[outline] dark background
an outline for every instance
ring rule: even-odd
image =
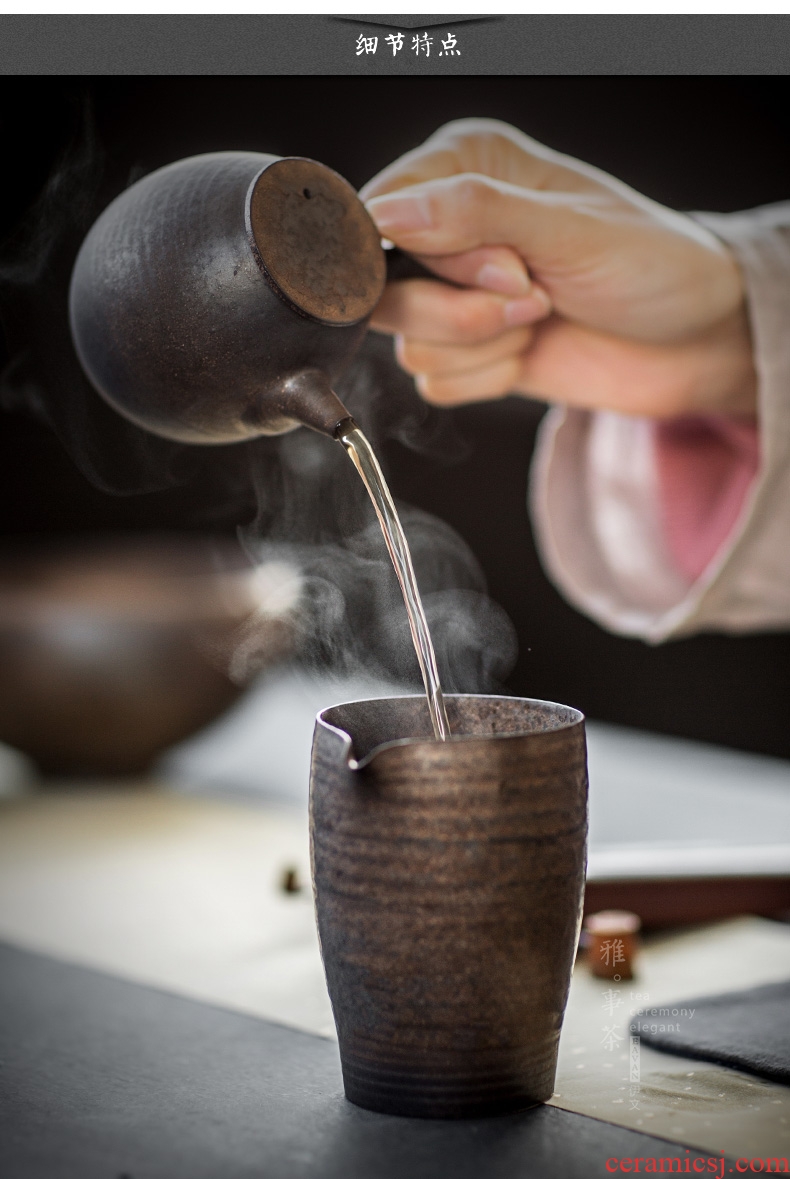
[[[0,194],[0,289],[5,335],[0,442],[0,530],[7,545],[22,538],[102,531],[211,529],[231,532],[254,514],[247,445],[198,454],[150,439],[118,420],[81,381],[69,343],[65,312],[68,272],[79,242],[96,213],[132,179],[178,157],[210,150],[237,148],[313,157],[335,168],[357,186],[448,119],[472,115],[502,118],[555,147],[598,165],[663,203],[682,209],[734,210],[790,197],[790,85],[782,78],[573,78],[553,77],[363,78],[281,76],[248,78],[4,79],[0,85],[4,182]],[[485,569],[491,594],[506,609],[517,628],[521,655],[506,687],[513,692],[572,703],[593,717],[790,757],[789,635],[701,636],[654,647],[607,634],[566,605],[542,574],[532,543],[525,507],[528,461],[542,407],[517,398],[452,412],[456,441],[444,450],[445,416],[433,410],[425,416],[425,438],[436,437],[433,446],[406,447],[384,423],[380,443],[395,495],[444,518],[466,539]],[[400,397],[410,397],[399,377],[391,377]]]

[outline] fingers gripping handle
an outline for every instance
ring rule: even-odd
[[[461,285],[434,273],[426,267],[413,256],[394,246],[385,251],[387,271],[387,282],[403,281],[417,278],[428,279],[461,289]]]

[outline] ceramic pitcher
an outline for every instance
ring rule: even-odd
[[[360,1106],[396,1115],[454,1118],[509,1112],[545,1101],[553,1092],[559,1037],[579,931],[585,873],[587,786],[584,717],[572,708],[542,701],[492,696],[448,696],[446,700],[453,737],[446,742],[433,741],[424,697],[407,697],[362,701],[329,708],[317,717],[311,768],[311,854],[320,943],[339,1040],[346,1097]]]

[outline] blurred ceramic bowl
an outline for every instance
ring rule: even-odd
[[[118,774],[144,771],[159,753],[220,715],[241,694],[243,677],[289,656],[294,644],[293,610],[299,596],[298,572],[279,563],[252,568],[237,544],[188,536],[84,540],[20,547],[0,553],[0,740],[32,757],[44,772],[56,774]],[[243,644],[247,654],[240,667],[235,648]]]

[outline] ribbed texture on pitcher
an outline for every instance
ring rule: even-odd
[[[572,710],[543,702],[497,697],[448,697],[448,711],[455,739],[443,744],[425,739],[425,700],[410,697],[340,706],[322,713],[316,727],[311,778],[311,840],[318,924],[328,986],[337,1025],[346,1094],[356,1104],[383,1112],[426,1117],[462,1117],[510,1111],[544,1101],[552,1094],[559,1036],[579,927],[583,891],[587,819],[587,782],[583,717]]]

